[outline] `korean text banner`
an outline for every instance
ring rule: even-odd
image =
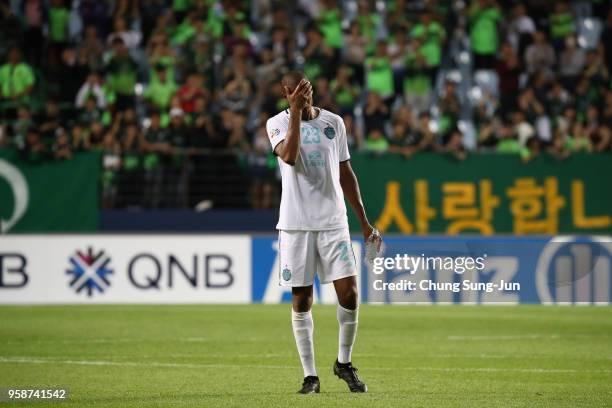
[[[600,233],[609,234],[612,230],[612,191],[608,175],[612,173],[612,154],[574,155],[561,162],[549,156],[541,156],[528,163],[522,163],[520,159],[512,155],[488,154],[470,155],[465,161],[458,161],[450,157],[436,154],[418,154],[408,160],[398,155],[387,155],[383,158],[366,155],[353,155],[352,164],[356,171],[369,218],[384,232],[397,232],[422,235],[430,233],[459,234],[464,233],[489,235],[496,234],[535,234],[548,235],[578,233]],[[357,220],[348,212],[352,231],[359,231]]]

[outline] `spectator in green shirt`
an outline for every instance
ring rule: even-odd
[[[318,17],[318,26],[324,37],[326,45],[335,49],[340,49],[343,45],[342,16],[335,0],[323,0],[323,8]]]
[[[323,35],[316,26],[312,25],[306,28],[306,45],[302,52],[305,59],[304,71],[307,77],[314,80],[320,76],[331,78],[333,73],[334,61],[337,54],[334,49],[326,45]]]
[[[52,0],[49,10],[48,39],[47,55],[48,55],[47,67],[61,71],[61,67],[60,65],[62,52],[68,43],[68,39],[70,13],[69,10],[65,7],[62,0]],[[32,44],[32,46],[40,46],[36,45]]]
[[[64,5],[63,0],[52,0],[52,4],[49,10],[49,39],[51,43],[61,44],[65,44],[68,40],[70,13],[68,9]]]
[[[206,20],[204,25],[205,33],[215,39],[220,39],[223,35],[226,18],[225,14],[222,12],[216,12],[214,6],[209,4]]]
[[[340,108],[341,112],[351,114],[355,107],[356,101],[359,95],[360,91],[359,85],[351,80],[352,70],[347,65],[343,65],[338,70],[336,77],[330,82],[330,90],[335,102]]]
[[[502,15],[499,7],[494,0],[475,0],[469,10],[470,32],[471,47],[473,52],[475,69],[493,69],[496,61],[496,55],[499,46],[498,25],[502,19]]]
[[[150,82],[144,94],[145,99],[155,108],[166,111],[170,104],[172,97],[176,94],[178,87],[174,79],[168,74],[168,70],[164,64],[158,64],[155,66],[156,76],[156,80]]]
[[[368,136],[365,143],[365,150],[369,152],[380,154],[387,152],[389,149],[389,143],[385,137],[384,138],[383,132],[379,129],[373,129]]]
[[[559,52],[564,48],[566,38],[576,33],[573,13],[571,12],[567,3],[563,1],[555,2],[554,11],[549,18],[550,32],[551,40],[556,51]]]
[[[360,27],[360,31],[367,41],[367,48],[368,53],[373,52],[375,48],[377,31],[381,21],[380,15],[370,9],[370,2],[366,1],[358,1],[358,13],[356,20]]]
[[[499,140],[497,144],[496,151],[497,153],[506,154],[515,154],[520,156],[524,160],[528,160],[530,156],[530,150],[525,146],[520,144],[516,132],[513,127],[509,124],[504,124],[500,130],[499,135]]]
[[[28,98],[32,91],[35,83],[35,76],[31,67],[26,63],[21,61],[21,51],[16,47],[12,47],[8,54],[8,62],[0,67],[0,95],[2,99],[7,99],[16,102],[27,102]]]
[[[584,152],[591,153],[593,149],[592,143],[589,137],[589,130],[581,122],[577,121],[573,126],[570,133],[567,138],[565,145],[566,149],[570,152]]]
[[[172,10],[175,17],[178,21],[181,21],[185,15],[192,4],[192,0],[172,0]]]
[[[435,80],[442,58],[442,50],[446,36],[446,30],[436,21],[432,21],[431,14],[426,11],[421,14],[420,21],[411,31],[411,36],[420,41],[420,52],[424,57],[427,64],[427,71],[433,86]]]
[[[381,40],[377,43],[376,52],[373,56],[366,58],[366,81],[368,91],[378,93],[385,99],[386,99],[394,95],[394,85],[393,72],[390,58],[387,52],[387,45],[386,41]]]
[[[251,29],[248,22],[247,15],[236,2],[228,2],[226,7],[224,7],[224,37],[238,39],[248,39],[251,34]]]
[[[406,69],[403,84],[404,95],[407,103],[419,111],[423,111],[429,108],[431,100],[431,94],[432,86],[427,68],[427,62],[425,57],[421,52],[420,42],[416,39],[411,39],[411,51],[407,55],[405,65]]]
[[[197,12],[193,11],[188,14],[184,19],[181,24],[176,27],[172,36],[172,43],[175,45],[183,46],[200,32],[202,32],[203,28],[203,20],[198,16]]]
[[[137,63],[132,59],[124,42],[121,38],[117,37],[112,41],[114,55],[107,65],[107,81],[111,89],[116,95],[116,105],[119,110],[134,106],[135,86],[137,82]]]

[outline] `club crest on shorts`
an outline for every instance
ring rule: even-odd
[[[285,281],[289,281],[291,278],[291,273],[290,269],[285,266],[285,267],[282,271],[282,277]]]
[[[332,139],[335,137],[335,131],[333,127],[329,126],[324,129],[324,133],[327,138],[331,140]]]

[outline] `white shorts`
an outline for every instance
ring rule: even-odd
[[[283,286],[301,287],[313,285],[315,276],[318,273],[320,283],[329,283],[347,277],[357,275],[356,262],[348,229],[338,229],[334,230],[314,231],[295,231],[279,230],[279,284]]]

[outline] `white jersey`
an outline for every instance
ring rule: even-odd
[[[300,128],[301,143],[300,150],[295,166],[291,166],[277,157],[282,178],[282,193],[277,230],[291,230],[314,231],[348,228],[348,224],[343,193],[340,183],[339,163],[350,159],[347,142],[346,130],[342,118],[333,113],[320,108],[318,117],[308,121],[301,121]],[[286,136],[289,124],[289,110],[281,112],[267,121],[267,131],[273,150]]]

